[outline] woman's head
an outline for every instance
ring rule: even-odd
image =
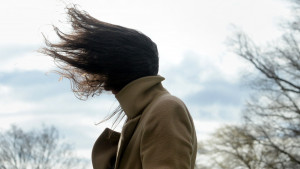
[[[99,94],[104,90],[118,92],[127,84],[132,81],[141,77],[148,76],[157,75],[158,71],[158,53],[156,44],[150,38],[138,31],[120,26],[100,21],[92,17],[85,12],[72,7],[68,9],[68,14],[73,30],[70,34],[63,33],[55,26],[55,30],[61,41],[55,44],[50,42],[46,39],[46,47],[42,49],[42,53],[46,54],[54,58],[58,66],[61,70],[58,72],[64,77],[69,78],[72,82],[72,88],[76,95],[82,99],[91,96]]]

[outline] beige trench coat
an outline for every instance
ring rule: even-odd
[[[117,99],[128,118],[127,122],[123,126],[121,134],[108,129],[105,130],[96,141],[92,153],[92,161],[94,169],[194,169],[197,147],[197,140],[193,121],[188,110],[182,101],[176,97],[171,95],[167,90],[163,88],[161,81],[165,79],[160,76],[149,76],[135,80],[123,88],[116,96]]]

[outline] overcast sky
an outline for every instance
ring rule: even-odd
[[[226,123],[232,124],[240,122],[241,109],[248,96],[249,90],[243,86],[241,75],[246,71],[252,71],[252,67],[240,58],[229,51],[226,46],[226,39],[231,37],[234,30],[234,25],[242,29],[258,43],[276,39],[281,34],[278,24],[291,14],[287,1],[279,0],[173,0],[84,0],[65,1],[65,3],[79,4],[80,9],[84,9],[93,16],[104,21],[136,29],[144,33],[157,43],[160,55],[160,74],[167,79],[162,83],[170,92],[183,100],[187,105],[194,119],[199,139],[204,139],[211,132],[219,126]],[[80,101],[71,92],[69,80],[65,79],[59,82],[59,75],[49,72],[56,68],[51,59],[36,52],[43,44],[42,32],[53,41],[57,40],[52,29],[52,23],[67,31],[69,26],[66,22],[66,18],[63,1],[55,0],[29,0],[23,1],[11,0],[1,2],[0,13],[0,128],[4,130],[9,128],[11,124],[21,125],[24,129],[37,128],[41,124],[54,125],[59,129],[61,134],[75,146],[80,155],[89,158],[93,143],[105,127],[110,127],[112,121],[98,125],[94,125],[114,110],[118,104],[113,95],[108,93],[86,101]]]

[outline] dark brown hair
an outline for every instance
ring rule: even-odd
[[[90,16],[87,12],[78,10],[75,6],[66,9],[72,28],[72,32],[68,34],[63,32],[54,26],[54,30],[60,39],[60,43],[52,43],[45,38],[46,47],[42,48],[41,52],[54,58],[56,63],[60,69],[58,73],[71,80],[72,90],[79,99],[86,99],[90,96],[99,95],[103,90],[119,92],[126,84],[141,77],[148,76],[157,75],[158,71],[158,53],[156,44],[148,37],[142,33],[136,30],[100,21]]]

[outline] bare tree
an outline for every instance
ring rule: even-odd
[[[211,140],[200,144],[199,149],[201,155],[208,159],[209,164],[199,164],[199,168],[242,169],[293,169],[300,168],[300,14],[300,1],[296,0],[292,0],[295,5],[294,11],[295,16],[293,20],[284,24],[285,33],[280,39],[265,46],[257,46],[246,34],[241,31],[236,33],[236,37],[230,43],[235,53],[243,58],[255,68],[255,72],[250,72],[249,81],[254,92],[248,101],[243,113],[245,122],[242,126],[228,126],[220,129],[213,134]]]
[[[225,126],[220,128],[212,134],[212,137],[208,140],[203,141],[199,143],[198,150],[198,159],[197,168],[204,169],[267,169],[290,168],[297,168],[297,165],[292,164],[284,154],[280,153],[277,149],[272,146],[268,146],[268,140],[262,139],[257,137],[257,135],[246,126]],[[289,167],[283,166],[283,161],[289,164]]]
[[[275,151],[281,159],[275,168],[300,168],[300,50],[299,46],[300,44],[300,25],[296,26],[294,25],[299,22],[288,23],[287,32],[274,44],[270,45],[266,48],[261,48],[257,46],[243,33],[238,33],[237,38],[234,42],[236,46],[235,51],[237,54],[245,59],[254,66],[259,73],[260,74],[250,81],[255,92],[247,104],[244,114],[246,125],[254,131],[255,131],[254,136],[263,143],[265,147],[267,146]]]
[[[39,130],[32,130],[27,132],[16,126],[12,126],[8,131],[0,133],[0,169],[71,169],[69,168],[75,169],[84,168],[86,164],[84,160],[76,157],[71,146],[60,139],[59,134],[57,129],[53,127],[43,127]]]
[[[210,140],[199,143],[198,147],[199,155],[198,159],[202,159],[198,164],[198,168],[231,169],[237,168],[246,169],[250,169],[255,168],[256,163],[251,159],[258,156],[255,151],[255,139],[241,128],[234,126],[225,126],[218,129],[212,136]],[[208,158],[204,161],[203,158]]]

